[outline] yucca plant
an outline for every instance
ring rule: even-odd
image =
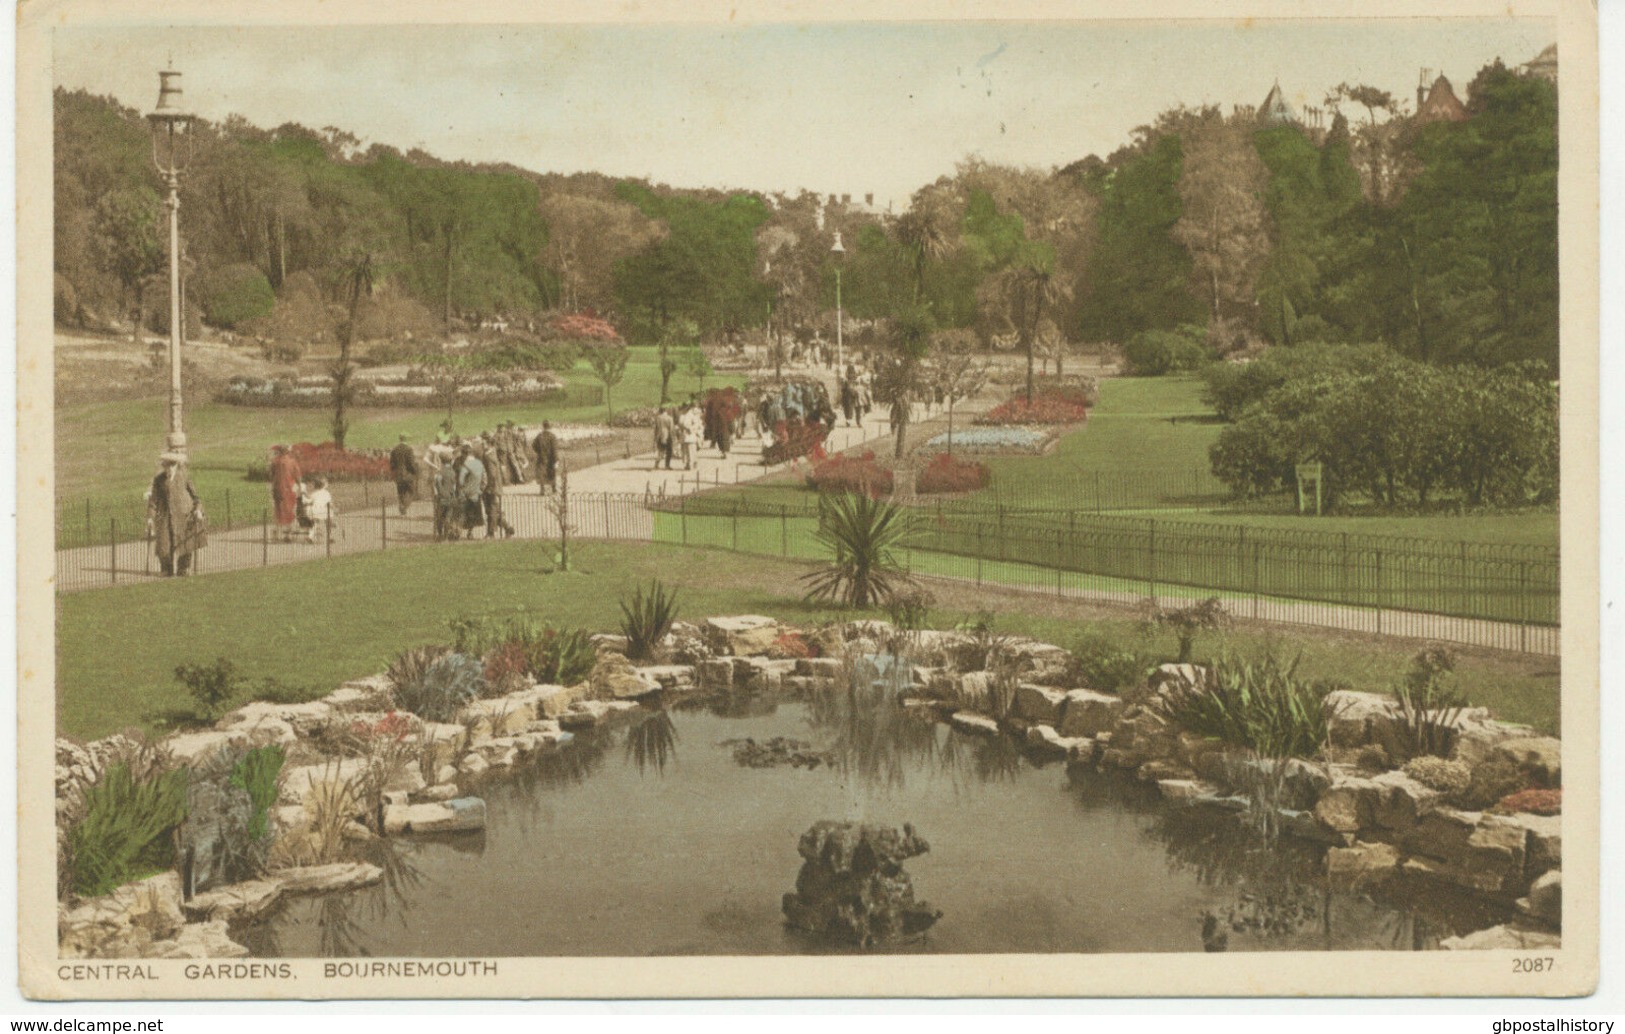
[[[1448,756],[1454,744],[1456,723],[1469,702],[1455,681],[1454,656],[1443,646],[1429,646],[1416,655],[1404,679],[1395,689],[1399,707],[1399,730],[1402,747],[1410,757]]]
[[[170,832],[186,818],[188,775],[184,769],[138,773],[125,763],[111,764],[84,793],[84,815],[67,838],[72,859],[73,889],[85,898],[106,894],[127,882],[161,871],[173,864],[174,850]]]
[[[630,602],[625,599],[620,600],[622,616],[621,629],[628,642],[627,655],[632,660],[648,660],[653,658],[660,643],[670,631],[677,614],[678,594],[676,590],[669,590],[658,579],[651,581],[646,593],[642,586],[635,589]]]
[[[448,653],[449,649],[443,646],[422,646],[401,651],[391,662],[385,671],[392,687],[396,689],[419,681],[430,666]]]
[[[414,678],[395,684],[393,693],[396,706],[431,722],[451,722],[468,703],[485,695],[487,685],[484,675],[484,666],[478,659],[454,652],[440,655]]]
[[[827,567],[802,577],[809,587],[806,597],[811,601],[836,601],[857,608],[889,604],[901,593],[916,587],[914,581],[906,574],[894,551],[908,543],[908,514],[900,505],[859,494],[848,493],[820,498],[818,529],[814,538],[831,552],[832,563]]]

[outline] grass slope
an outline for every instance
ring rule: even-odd
[[[60,734],[89,739],[132,726],[153,727],[153,715],[190,704],[172,676],[175,665],[227,656],[252,678],[268,676],[307,686],[312,696],[326,693],[344,679],[379,671],[400,648],[446,639],[446,621],[469,614],[507,615],[522,610],[556,623],[607,631],[618,626],[620,597],[653,576],[681,588],[680,617],[691,619],[725,613],[761,613],[804,624],[855,615],[804,603],[798,583],[808,563],[673,546],[582,543],[575,549],[576,571],[543,575],[545,545],[520,542],[431,547],[337,558],[330,561],[63,595],[58,600],[58,727]],[[982,608],[998,612],[998,627],[1066,645],[1085,632],[1099,632],[1172,658],[1176,646],[1170,635],[1145,636],[1125,613],[1080,603],[974,587],[938,586],[933,623],[945,627]],[[1270,645],[1289,656],[1301,650],[1307,676],[1343,680],[1360,689],[1383,690],[1399,678],[1418,644],[1370,637],[1240,627],[1198,641],[1198,657],[1226,647],[1255,651]],[[1559,692],[1556,660],[1463,650],[1459,668],[1473,700],[1505,718],[1557,732]]]

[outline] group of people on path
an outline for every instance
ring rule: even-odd
[[[680,459],[685,470],[692,468],[699,440],[704,433],[703,418],[698,406],[692,402],[677,407],[663,406],[655,415],[653,429],[655,452],[654,468],[659,470],[663,463],[666,470],[672,469],[673,459]],[[722,453],[726,457],[726,447]]]
[[[330,539],[338,512],[324,477],[316,476],[306,479],[290,447],[280,444],[273,447],[270,468],[271,491],[275,518],[280,537],[285,541],[291,541],[301,532],[309,543],[316,543],[318,529]]]

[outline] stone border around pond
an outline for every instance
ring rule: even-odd
[[[675,625],[666,646],[682,663],[635,665],[624,656],[624,637],[597,634],[598,660],[589,680],[572,687],[539,684],[467,705],[457,723],[433,723],[391,708],[390,682],[381,674],[347,682],[322,699],[299,704],[251,703],[226,715],[213,729],[175,734],[160,741],[177,761],[192,767],[223,749],[276,745],[311,758],[314,736],[331,722],[374,723],[391,713],[407,721],[417,759],[384,787],[381,831],[388,836],[462,833],[484,829],[485,803],[467,791],[540,755],[569,748],[576,733],[627,719],[655,696],[729,691],[807,693],[848,677],[851,656],[877,655],[901,637],[911,663],[898,681],[898,704],[970,734],[1017,736],[1032,755],[1126,772],[1154,785],[1171,806],[1219,809],[1243,817],[1271,762],[1171,725],[1158,701],[1202,685],[1208,672],[1192,665],[1162,665],[1145,683],[1119,696],[1067,684],[1071,655],[1059,646],[1010,637],[1000,643],[1017,682],[1007,713],[993,716],[957,702],[989,699],[995,673],[957,664],[976,643],[967,632],[899,632],[884,621],[856,621],[809,631],[752,614]],[[1447,806],[1442,793],[1397,770],[1371,774],[1343,761],[1285,760],[1277,816],[1281,831],[1325,845],[1327,878],[1345,885],[1402,872],[1516,904],[1520,919],[1442,942],[1444,949],[1557,947],[1561,920],[1561,817],[1465,811]],[[207,888],[185,901],[178,873],[168,872],[120,887],[108,896],[59,905],[59,943],[63,957],[233,958],[249,952],[230,938],[229,925],[262,916],[288,896],[350,890],[380,882],[382,870],[364,862],[279,868],[247,882]],[[1453,760],[1512,766],[1535,785],[1561,785],[1561,743],[1473,708],[1453,715]],[[1403,719],[1395,699],[1381,694],[1337,691],[1326,696],[1332,745],[1342,752],[1395,747]],[[278,839],[305,836],[313,819],[311,801],[324,785],[354,776],[367,759],[326,756],[284,768],[271,828]],[[95,750],[58,739],[58,782],[85,775]],[[773,657],[791,632],[825,656]],[[352,820],[346,838],[371,840],[377,833]]]

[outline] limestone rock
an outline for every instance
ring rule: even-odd
[[[754,615],[741,615],[709,618],[705,623],[704,634],[713,651],[719,655],[754,656],[766,654],[781,634],[781,629],[777,621],[769,617]]]
[[[271,720],[288,723],[299,737],[308,737],[329,721],[334,713],[333,705],[323,700],[296,704],[281,704],[266,702],[252,702],[229,713],[216,725],[222,729],[243,726],[252,726],[264,721]]]
[[[385,832],[391,835],[419,833],[419,834],[474,831],[485,829],[486,807],[484,800],[476,797],[453,798],[443,803],[423,803],[388,809],[385,814]]]
[[[1491,753],[1491,759],[1504,759],[1526,774],[1532,784],[1543,789],[1561,787],[1561,741],[1550,737],[1529,737],[1503,741],[1494,747]]]
[[[412,795],[412,803],[444,802],[456,797],[460,791],[454,782],[441,782],[425,788]]]
[[[447,723],[425,723],[419,735],[419,741],[431,755],[435,769],[454,763],[464,753],[467,737],[467,730],[461,724]]]
[[[217,888],[197,895],[182,905],[186,914],[202,919],[232,922],[252,919],[269,910],[281,898],[282,884],[275,880],[250,880]]]
[[[996,735],[999,731],[998,723],[990,717],[971,711],[957,711],[951,717],[951,722],[957,728],[965,732],[982,735]]]
[[[1376,825],[1395,833],[1407,831],[1433,808],[1440,798],[1440,793],[1400,771],[1395,770],[1375,776],[1369,781],[1379,788],[1372,818]]]
[[[727,690],[733,687],[735,666],[732,658],[714,658],[702,661],[696,665],[696,681],[701,689],[710,690]]]
[[[174,939],[154,943],[141,953],[144,957],[170,959],[202,959],[239,958],[249,956],[249,949],[233,941],[229,936],[228,925],[224,918],[183,926]]]
[[[827,679],[839,679],[843,673],[843,661],[837,656],[798,658],[795,662],[795,674],[802,676]]]
[[[1356,833],[1374,826],[1380,788],[1370,779],[1340,774],[1320,797],[1313,808],[1315,819],[1325,828],[1339,833]]]
[[[512,735],[523,730],[536,716],[533,707],[526,701],[505,696],[488,699],[473,700],[463,710],[463,719],[472,725],[476,743],[487,736],[493,739]]]
[[[182,889],[179,875],[171,871],[122,886],[105,896],[81,901],[72,908],[59,910],[59,944],[63,957],[131,957],[141,954],[152,942],[172,938],[186,922],[182,907]]]
[[[382,878],[382,869],[372,864],[352,862],[338,862],[322,865],[295,867],[273,871],[268,878],[277,882],[284,894],[324,893],[351,890],[378,883]]]
[[[614,718],[639,709],[638,705],[631,701],[580,700],[573,704],[570,709],[559,716],[560,727],[567,730],[576,730],[589,728],[606,723]]]
[[[1321,705],[1328,720],[1330,741],[1334,746],[1353,747],[1377,744],[1394,753],[1396,727],[1398,720],[1398,705],[1395,698],[1387,694],[1341,690],[1326,694]]]
[[[1457,722],[1456,735],[1450,757],[1474,767],[1489,758],[1497,746],[1506,741],[1530,738],[1536,734],[1528,727],[1477,716]]]
[[[230,728],[179,734],[168,738],[163,742],[177,760],[189,765],[202,763],[220,751],[228,748],[247,746],[248,736],[246,729]]]
[[[1355,880],[1369,875],[1390,872],[1399,866],[1400,854],[1396,848],[1386,843],[1372,843],[1358,841],[1351,847],[1332,847],[1327,850],[1326,861],[1328,875],[1335,880]]]
[[[1184,781],[1194,779],[1195,773],[1174,759],[1155,759],[1142,764],[1136,771],[1136,777],[1142,781],[1159,783],[1165,780]]]
[[[641,666],[636,668],[636,673],[646,681],[655,684],[658,688],[673,692],[690,691],[696,689],[696,674],[694,666],[685,664],[669,664],[667,665]]]
[[[478,753],[471,753],[464,756],[460,761],[457,768],[458,774],[472,778],[480,776],[487,772],[491,767],[488,761]]]
[[[1157,781],[1158,790],[1163,798],[1178,803],[1188,804],[1205,797],[1210,797],[1216,794],[1216,787],[1196,779],[1162,779]]]
[[[801,836],[797,849],[804,861],[797,878],[795,891],[784,896],[782,909],[790,926],[864,948],[913,936],[931,927],[942,913],[915,899],[911,878],[903,869],[903,861],[927,852],[930,846],[907,825],[899,830],[849,822],[821,821]]]
[[[1520,908],[1530,916],[1557,928],[1561,927],[1562,907],[1561,870],[1550,870],[1531,883],[1528,896],[1519,902]]]
[[[330,782],[344,783],[356,778],[366,771],[369,762],[363,758],[347,758],[322,764],[284,768],[280,800],[284,804],[304,805],[317,787]]]
[[[1525,862],[1526,874],[1533,877],[1550,870],[1562,868],[1562,816],[1542,816],[1524,813],[1502,816],[1505,821],[1522,827],[1527,833]]]
[[[1439,947],[1444,950],[1528,950],[1555,949],[1561,947],[1561,938],[1556,934],[1512,924],[1505,924],[1465,935],[1441,940]]]
[[[454,784],[459,772],[456,766],[448,764],[440,767],[436,773],[436,785]]]
[[[1061,723],[1063,709],[1067,702],[1067,694],[1061,691],[1029,682],[1021,682],[1016,689],[1013,708],[1015,715],[1025,720],[1054,726]]]
[[[551,684],[544,684],[535,686],[525,692],[524,697],[531,706],[538,718],[555,719],[574,703],[586,694],[590,684],[584,683],[573,687],[567,687]]]

